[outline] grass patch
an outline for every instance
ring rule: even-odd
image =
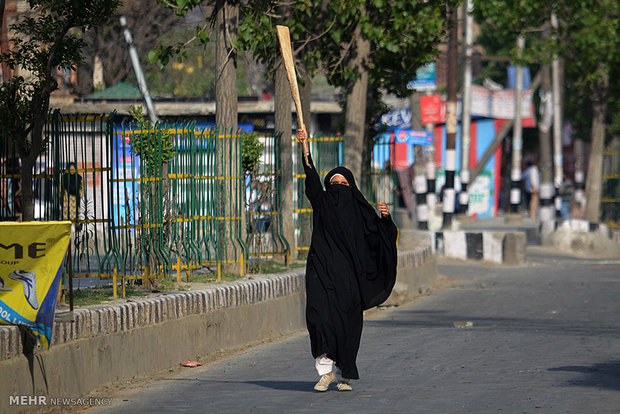
[[[202,283],[210,283],[217,282],[217,274],[215,273],[197,273],[193,272],[190,276],[189,282]],[[181,279],[184,280],[184,278]]]
[[[199,273],[192,273],[190,276],[190,282],[201,283],[217,283],[218,281],[216,272],[211,273],[206,273],[208,274],[203,273],[197,274]],[[221,282],[232,282],[243,277],[237,273],[221,272]]]
[[[290,263],[289,267],[286,267],[284,263],[280,261],[274,260],[261,260],[260,267],[260,274],[273,274],[282,273],[293,269],[305,267],[307,261],[302,261],[298,260]],[[258,262],[253,262],[249,264],[250,272],[248,273],[254,274],[258,273]]]
[[[84,306],[100,304],[113,300],[113,290],[112,286],[101,286],[85,289],[75,290],[73,293],[73,300],[74,306]],[[136,297],[145,296],[150,292],[131,286],[126,286],[126,297]],[[120,298],[122,294],[122,287],[119,286],[117,292]],[[68,301],[68,292],[66,300]]]
[[[185,276],[183,276],[180,283],[176,282],[176,278],[161,278],[151,279],[153,289],[155,289],[166,292],[183,291],[189,291],[191,283],[201,283],[205,284],[218,283],[217,276],[217,272],[205,273],[199,273],[193,272],[190,276],[189,283],[186,282]],[[74,306],[81,307],[92,305],[96,305],[109,302],[113,300],[113,290],[112,286],[99,286],[91,288],[74,290],[73,295]],[[287,268],[282,261],[274,260],[261,260],[261,274],[277,274],[296,269],[305,267],[307,261],[303,260],[292,261]],[[146,290],[141,287],[130,285],[126,285],[126,298],[147,296],[151,291],[151,289]],[[242,278],[238,273],[221,272],[221,282],[232,282]],[[257,274],[259,265],[255,262],[249,264],[250,274]],[[119,298],[122,297],[122,286],[118,286],[117,293]],[[68,302],[68,294],[65,301]]]
[[[188,291],[189,287],[185,284],[176,282],[176,279],[166,278],[159,278],[155,279],[151,279],[151,283],[153,284],[153,288],[162,291]]]

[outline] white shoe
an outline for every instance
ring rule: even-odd
[[[337,385],[338,391],[352,391],[352,388],[348,382],[340,381],[339,381]]]
[[[335,373],[331,372],[329,373],[321,376],[320,380],[317,383],[314,387],[315,390],[318,391],[322,392],[327,391],[330,384],[336,380]]]

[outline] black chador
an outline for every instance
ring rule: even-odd
[[[321,185],[321,181],[309,154],[307,166],[304,162],[306,177],[306,195],[313,207],[313,230],[306,271],[306,289],[307,295],[306,318],[314,358],[324,354],[336,363],[344,378],[359,379],[356,361],[362,330],[363,310],[379,305],[387,299],[395,283],[397,259],[396,241],[397,229],[389,215],[380,218],[358,189],[352,173],[344,167],[338,167],[330,171],[325,178],[325,191]],[[344,175],[350,186],[329,183],[335,174]]]

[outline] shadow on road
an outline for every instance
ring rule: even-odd
[[[455,328],[454,322],[472,321],[471,329],[479,329],[505,331],[541,333],[560,335],[620,337],[620,326],[600,325],[578,320],[569,320],[542,318],[481,317],[464,314],[454,314],[449,311],[417,311],[401,311],[398,319],[386,320],[368,320],[363,323],[365,327],[378,327],[382,328],[391,327],[436,328]],[[411,314],[416,315],[412,319]]]
[[[620,361],[612,361],[604,363],[600,363],[589,366],[566,366],[554,368],[549,368],[548,371],[557,372],[573,372],[582,374],[582,376],[568,381],[568,384],[572,386],[581,386],[602,388],[620,391]]]
[[[171,381],[194,382],[220,384],[250,384],[282,391],[299,391],[312,393],[316,393],[313,388],[316,382],[302,381],[275,381],[267,380],[245,381],[225,381],[207,380],[195,378],[168,378],[162,380],[167,381]]]

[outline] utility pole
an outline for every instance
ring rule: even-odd
[[[130,31],[127,25],[127,21],[125,16],[120,16],[120,23],[123,30],[125,40],[128,46],[130,56],[136,77],[138,82],[139,88],[143,96],[150,120],[153,124],[157,123],[158,119],[142,70],[135,45]]]
[[[457,11],[454,7],[450,7],[448,11],[450,18],[451,27],[448,48],[447,88],[446,125],[446,148],[445,171],[445,182],[443,194],[443,220],[442,229],[451,229],[455,205],[455,191],[454,186],[456,162],[456,153],[457,115],[457,98],[458,54],[458,22]]]
[[[555,201],[556,218],[561,217],[561,198],[559,193],[563,180],[563,165],[562,142],[562,113],[560,85],[560,60],[555,52],[552,59],[553,117],[554,167]],[[551,23],[554,33],[552,38],[557,39],[555,33],[558,28],[558,21],[555,12],[551,13]]]
[[[436,187],[435,149],[434,143],[428,147],[426,151],[426,175],[427,189],[426,200],[428,209],[434,216],[437,204]],[[425,130],[433,136],[434,134],[434,124],[428,122],[425,126]],[[429,95],[431,92],[427,92]]]
[[[465,26],[464,71],[462,111],[461,134],[462,138],[461,147],[461,169],[460,176],[462,188],[459,197],[459,213],[467,215],[469,202],[468,188],[470,176],[469,165],[469,154],[470,150],[471,100],[472,70],[473,28],[473,0],[467,0],[466,5]]]
[[[515,120],[513,130],[512,153],[511,184],[510,198],[511,206],[511,212],[515,214],[519,213],[519,207],[521,200],[521,191],[520,187],[521,175],[521,162],[522,140],[522,119],[521,110],[523,75],[523,70],[519,61],[516,68],[515,108]],[[525,40],[523,35],[519,35],[517,40],[518,56],[520,58],[525,45]]]
[[[427,181],[425,175],[425,170],[423,150],[421,145],[414,146],[414,190],[416,197],[416,210],[417,228],[421,230],[427,230],[428,226],[429,212],[427,204]],[[420,92],[413,92],[410,97],[411,129],[420,130],[422,126],[421,123],[420,96]]]

